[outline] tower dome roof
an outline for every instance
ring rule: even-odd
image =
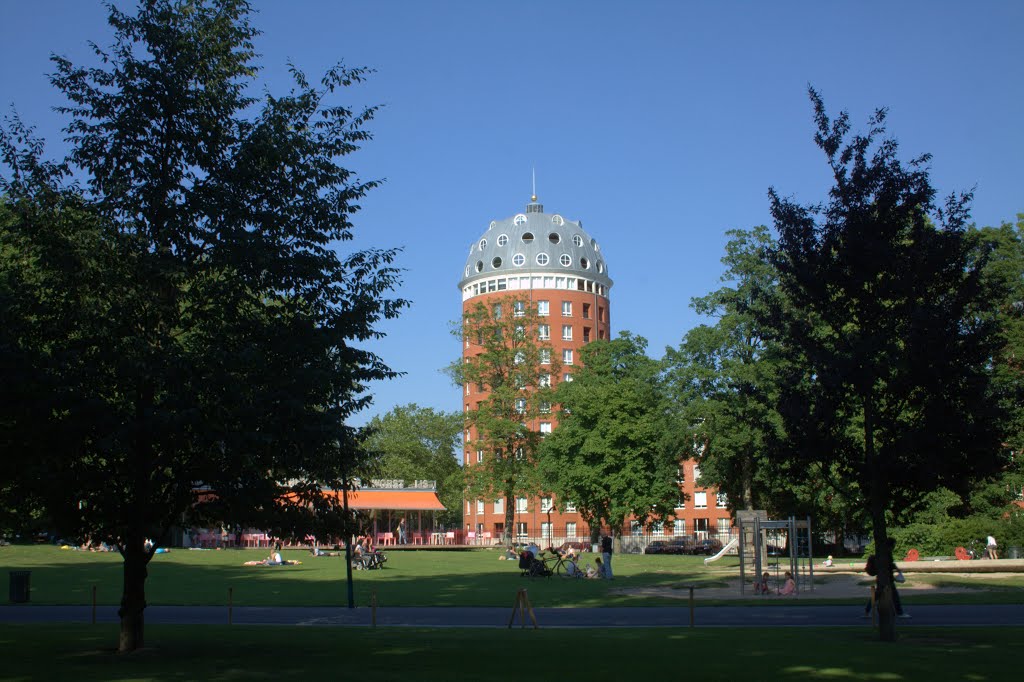
[[[501,220],[492,221],[485,233],[472,244],[459,285],[460,290],[477,280],[504,274],[512,276],[529,273],[539,273],[587,278],[603,284],[606,290],[613,285],[608,273],[608,268],[598,243],[583,230],[582,221],[571,221],[558,214],[545,213],[543,206],[533,197],[524,212]]]

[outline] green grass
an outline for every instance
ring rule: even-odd
[[[616,582],[521,578],[516,561],[499,561],[497,551],[479,550],[471,551],[420,551],[390,552],[386,570],[353,572],[356,604],[367,606],[374,591],[381,606],[509,606],[521,586],[529,585],[531,600],[537,606],[634,606],[681,605],[686,586],[707,587],[720,587],[737,574],[737,558],[726,558],[705,569],[702,557],[617,555],[614,561]],[[345,568],[343,557],[313,557],[301,550],[284,551],[285,558],[301,560],[301,566],[245,567],[242,562],[264,558],[268,550],[176,551],[155,556],[149,567],[146,594],[149,605],[224,605],[231,587],[235,606],[328,606],[346,603]],[[121,595],[122,565],[119,554],[71,551],[49,546],[0,546],[0,580],[7,570],[31,569],[32,604],[89,605],[92,587],[96,586],[98,604],[118,604]],[[907,579],[975,588],[962,594],[905,596],[907,604],[940,603],[947,604],[1024,603],[1024,574],[1003,579],[977,575],[966,578],[944,574],[913,574]],[[653,587],[679,598],[616,594],[621,589]],[[863,599],[800,600],[792,603],[835,604],[860,603]],[[743,603],[769,607],[773,602],[754,598]],[[702,605],[737,602],[701,600]]]
[[[112,652],[118,636],[115,626],[0,626],[0,656],[3,680],[146,681],[208,680],[218,682],[241,680],[287,680],[346,679],[404,682],[579,679],[584,680],[760,680],[927,681],[970,680],[977,682],[1016,679],[1024,650],[1024,628],[904,629],[897,644],[879,642],[871,628],[785,629],[600,629],[596,630],[444,629],[293,628],[222,626],[147,626],[147,648],[125,656]]]

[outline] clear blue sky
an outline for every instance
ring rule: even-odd
[[[372,127],[376,139],[347,161],[362,177],[387,179],[362,205],[359,246],[404,246],[400,264],[406,270],[402,294],[414,303],[401,319],[385,325],[388,337],[373,348],[406,377],[374,387],[375,404],[359,421],[406,402],[459,411],[460,394],[439,371],[460,354],[448,324],[460,316],[459,280],[469,247],[493,220],[511,216],[528,203],[532,167],[545,209],[577,220],[600,242],[615,284],[612,290],[612,327],[645,336],[657,358],[699,321],[688,301],[717,287],[726,230],[770,223],[766,194],[770,185],[805,202],[823,200],[830,182],[822,155],[814,146],[807,84],[818,88],[833,113],[847,108],[859,129],[876,106],[890,107],[889,127],[906,158],[931,151],[933,182],[942,194],[976,187],[973,216],[977,224],[997,224],[1024,210],[1024,39],[1024,1],[803,2],[413,1],[366,2],[258,0],[262,82],[272,93],[287,89],[286,64],[289,60],[315,78],[336,61],[376,68],[372,82],[343,95],[349,102],[386,105]],[[62,152],[59,118],[48,109],[61,101],[46,79],[51,51],[89,63],[88,40],[109,44],[104,8],[92,0],[0,0],[0,105],[11,104],[47,138],[54,154]]]

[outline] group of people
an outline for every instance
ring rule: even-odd
[[[781,596],[792,596],[796,594],[797,588],[795,580],[791,571],[786,571],[784,575],[784,581],[777,593]],[[771,594],[770,581],[770,574],[766,570],[762,575],[761,580],[755,584],[755,594]]]
[[[602,535],[599,542],[601,556],[595,558],[596,567],[588,565],[584,568],[579,567],[577,550],[571,547],[566,551],[566,555],[563,560],[566,564],[567,574],[572,577],[579,577],[614,580],[612,569],[613,541],[611,535]],[[505,552],[498,558],[504,560],[513,560],[520,559],[521,567],[524,560],[524,555],[528,555],[525,560],[540,559],[543,551],[535,542],[532,541],[518,552],[512,545],[507,546]],[[553,548],[548,550],[554,552]]]

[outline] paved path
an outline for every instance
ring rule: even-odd
[[[696,627],[799,627],[868,626],[871,621],[862,617],[862,608],[856,605],[808,606],[773,605],[769,606],[697,606],[693,612]],[[593,627],[688,627],[691,611],[686,607],[616,607],[612,608],[536,608],[535,612],[540,627],[580,628]],[[376,609],[377,626],[402,627],[507,627],[512,614],[511,608],[461,608],[455,607],[433,608],[396,607]],[[314,607],[235,607],[231,614],[233,623],[252,625],[342,626],[370,626],[372,615],[370,608]],[[898,620],[899,626],[1024,626],[1024,605],[963,606],[959,605],[920,605],[912,607],[911,618]],[[86,606],[46,606],[12,605],[0,608],[0,623],[20,623],[91,622],[91,608]],[[151,606],[146,609],[146,624],[227,624],[228,607],[182,606]],[[113,606],[97,607],[97,622],[117,623],[117,608]]]

